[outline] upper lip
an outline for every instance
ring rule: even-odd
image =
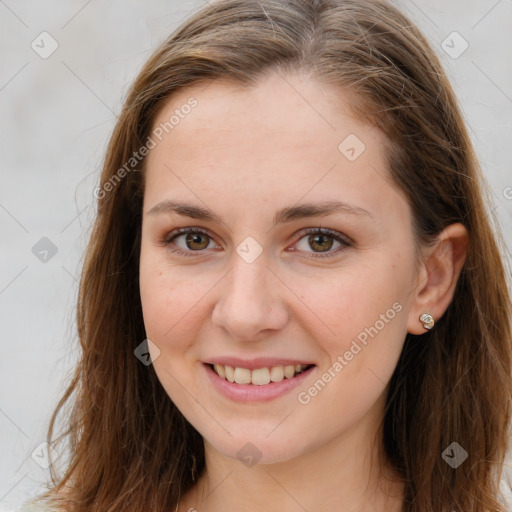
[[[214,357],[204,362],[207,364],[214,364],[226,366],[227,365],[236,368],[256,369],[268,367],[295,365],[303,365],[305,366],[313,364],[311,361],[300,360],[298,359],[280,358],[264,357],[252,359],[248,359],[233,357]]]

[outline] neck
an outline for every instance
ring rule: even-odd
[[[226,457],[205,441],[205,469],[195,487],[181,500],[179,511],[219,512],[227,510],[282,512],[341,510],[345,512],[400,512],[403,501],[403,484],[381,455],[381,436],[374,434],[375,443],[368,442],[372,434],[357,425],[327,444],[287,461],[249,467],[236,460]]]

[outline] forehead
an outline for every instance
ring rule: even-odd
[[[386,167],[384,148],[385,137],[379,130],[355,118],[348,107],[349,97],[335,87],[298,75],[282,76],[276,73],[268,76],[251,87],[224,81],[217,81],[188,87],[171,97],[162,107],[153,123],[153,133],[158,130],[161,138],[150,152],[146,163],[147,181],[146,194],[156,201],[165,199],[166,190],[180,187],[190,198],[190,193],[207,197],[222,207],[226,207],[226,193],[235,194],[245,209],[286,198],[286,203],[295,202],[307,194],[307,199],[350,199],[356,206],[370,203],[375,212],[393,206],[393,197],[400,194],[391,182]]]
[[[153,130],[163,129],[160,134],[164,137],[172,132],[176,143],[181,133],[193,131],[204,139],[219,139],[218,135],[227,136],[227,141],[237,139],[237,135],[245,139],[247,130],[251,132],[253,137],[266,137],[267,148],[281,145],[285,142],[297,146],[326,146],[334,143],[335,150],[347,128],[359,133],[378,137],[382,134],[371,129],[351,114],[350,107],[353,96],[337,87],[321,82],[300,74],[286,75],[272,72],[253,85],[249,86],[226,80],[217,80],[190,86],[172,95],[163,105],[153,123]],[[193,109],[188,107],[192,103],[196,104]]]

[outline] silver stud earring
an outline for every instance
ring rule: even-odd
[[[429,330],[433,327],[435,323],[433,317],[428,313],[423,313],[419,318],[422,323],[424,328]]]

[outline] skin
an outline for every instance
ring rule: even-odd
[[[269,74],[252,88],[221,81],[191,86],[170,98],[156,117],[154,127],[165,121],[192,96],[199,102],[150,152],[146,161],[140,269],[140,290],[147,336],[161,351],[152,364],[165,391],[205,440],[206,470],[197,485],[180,501],[180,510],[306,511],[335,510],[351,511],[400,510],[403,487],[391,481],[396,475],[379,454],[379,430],[389,381],[395,368],[407,333],[420,334],[426,332],[418,317],[427,311],[439,320],[450,303],[465,256],[468,236],[462,224],[451,225],[442,233],[437,244],[416,259],[410,208],[401,191],[390,180],[383,155],[384,134],[349,115],[347,93],[300,74]],[[212,386],[201,364],[216,355],[246,357],[296,357],[317,365],[301,387],[266,403],[236,403],[222,396]],[[308,390],[366,328],[372,326],[397,302],[402,308],[307,405],[299,403],[297,393]],[[369,216],[340,212],[271,225],[276,210],[302,203],[317,203],[334,199],[368,211]],[[169,212],[149,213],[158,203],[172,199],[208,208],[221,218],[222,222],[199,220]],[[350,134],[356,134],[367,148],[355,161],[349,161],[337,147]],[[316,245],[314,236],[300,231],[323,226],[353,240],[348,247],[329,236]],[[250,235],[263,249],[259,257],[249,264],[235,250]],[[262,453],[258,464],[247,468],[237,457],[238,451],[249,441]],[[187,246],[185,234],[163,244],[175,228],[195,227],[207,233]],[[187,251],[190,257],[172,253],[173,249]]]

